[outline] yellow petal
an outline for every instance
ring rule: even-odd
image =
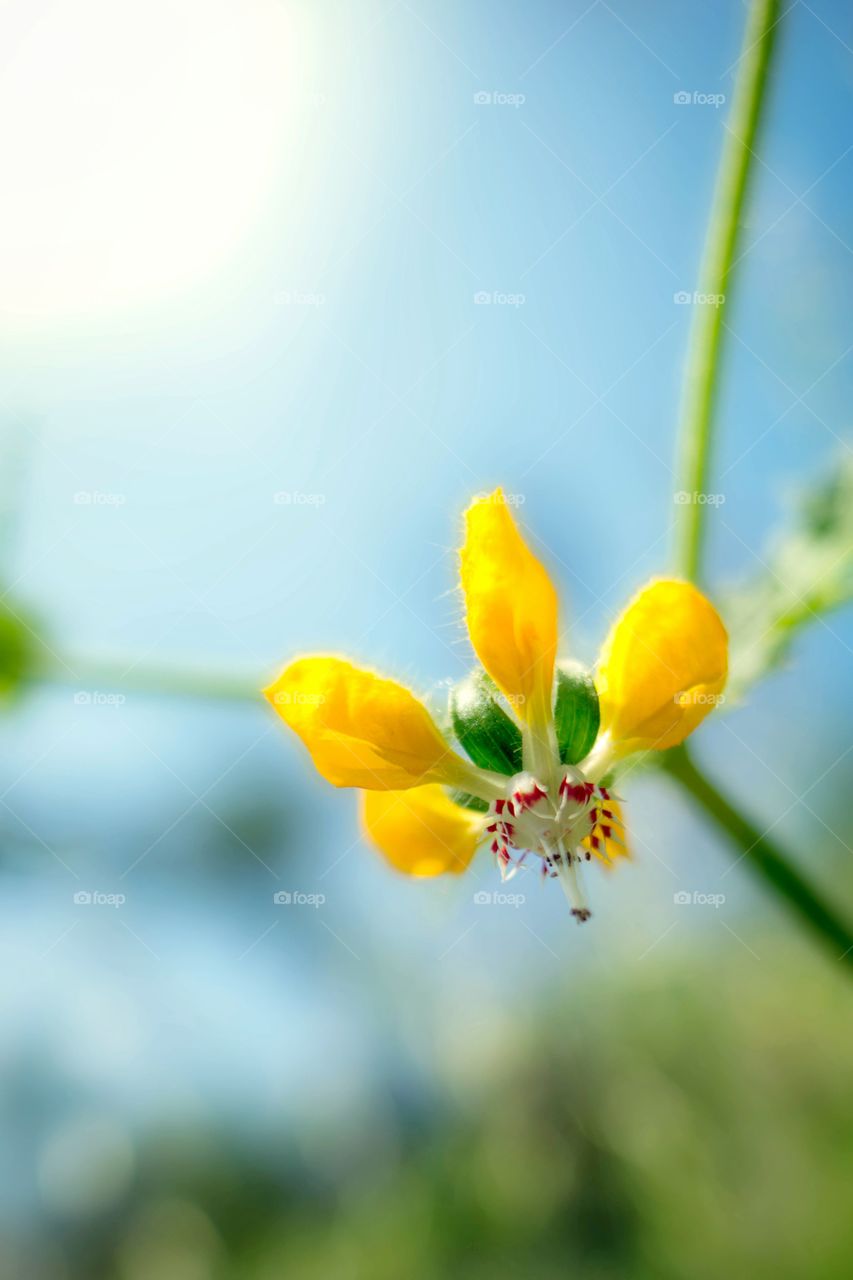
[[[367,791],[362,793],[361,817],[365,834],[391,864],[399,870],[416,877],[430,877],[446,872],[459,873],[465,870],[473,857],[483,829],[482,819],[452,802],[442,787],[432,784],[403,792]]]
[[[466,605],[466,620],[472,644],[481,662],[521,718],[530,721],[550,714],[554,664],[557,642],[558,598],[547,571],[526,545],[511,514],[501,489],[474,501],[465,514],[466,530],[461,556],[461,579]]]
[[[335,786],[353,786],[371,789],[405,789],[432,780],[456,777],[456,759],[424,705],[407,688],[336,657],[318,656],[295,660],[264,693],[276,710],[305,743],[320,774]]]
[[[581,841],[582,846],[607,864],[620,859],[630,859],[632,855],[628,843],[620,803],[611,798],[599,805],[613,815],[611,819],[600,815],[600,819],[593,834],[598,838],[598,849],[593,844],[590,836]],[[618,841],[612,837],[618,837]]]
[[[673,580],[659,580],[642,589],[613,626],[600,657],[596,680],[601,703],[601,728],[621,751],[669,748],[683,741],[718,703],[727,678],[727,631],[712,604],[690,583]]]

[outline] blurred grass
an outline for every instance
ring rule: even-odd
[[[583,989],[566,982],[531,999],[512,1021],[488,1008],[472,1030],[469,1011],[437,1037],[425,1088],[391,1078],[377,1103],[340,1119],[306,1111],[300,1125],[252,1138],[215,1127],[167,1128],[140,1143],[133,1186],[107,1213],[72,1226],[57,1219],[32,1242],[7,1240],[2,1273],[56,1280],[387,1280],[553,1280],[573,1273],[590,1280],[717,1280],[722,1274],[760,1280],[835,1280],[849,1275],[853,1228],[848,1202],[853,1173],[853,1032],[844,976],[799,947],[783,951],[768,938],[761,959],[747,963],[737,948],[705,949],[693,938],[684,953],[672,952]],[[26,1251],[32,1266],[15,1267]]]

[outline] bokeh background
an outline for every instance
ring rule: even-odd
[[[668,565],[678,393],[699,259],[745,18],[741,3],[434,0],[150,0],[10,1],[2,7],[2,393],[4,601],[45,636],[53,671],[4,708],[0,749],[0,948],[2,960],[0,1273],[29,1280],[314,1280],[591,1277],[838,1277],[849,1274],[853,1035],[842,966],[805,939],[661,777],[640,774],[626,786],[635,862],[589,878],[595,920],[578,931],[557,893],[520,879],[521,904],[476,904],[496,880],[486,857],[462,882],[406,882],[359,842],[353,796],[327,789],[254,691],[296,650],[341,650],[437,696],[471,665],[454,578],[461,511],[472,494],[502,482],[563,590],[569,649],[588,662],[629,592]],[[841,0],[789,4],[733,303],[710,527],[716,586],[761,573],[768,538],[804,482],[834,466],[847,432],[850,398],[853,13]],[[837,613],[802,635],[793,664],[704,726],[697,748],[709,770],[849,910],[851,619]],[[162,666],[194,674],[197,690],[157,692]]]

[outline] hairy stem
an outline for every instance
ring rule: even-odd
[[[720,166],[700,276],[702,293],[717,300],[695,306],[684,376],[680,417],[676,489],[682,496],[677,512],[675,560],[678,573],[696,582],[702,574],[707,503],[700,498],[706,494],[719,385],[725,314],[731,303],[742,217],[755,158],[755,148],[764,109],[768,79],[781,13],[781,0],[752,0]]]
[[[786,855],[768,833],[764,833],[739,811],[696,766],[685,747],[681,746],[666,753],[661,762],[665,771],[680,784],[698,809],[724,833],[747,864],[791,911],[829,946],[837,959],[853,966],[853,931],[796,870]]]

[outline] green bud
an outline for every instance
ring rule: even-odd
[[[557,663],[556,674],[555,723],[561,759],[564,764],[576,764],[586,756],[596,741],[600,723],[599,698],[591,675],[578,663],[565,661]]]
[[[509,775],[519,772],[522,766],[522,738],[520,728],[499,705],[497,686],[483,671],[478,670],[454,687],[450,695],[450,712],[454,732],[460,744],[474,763],[479,767]]]

